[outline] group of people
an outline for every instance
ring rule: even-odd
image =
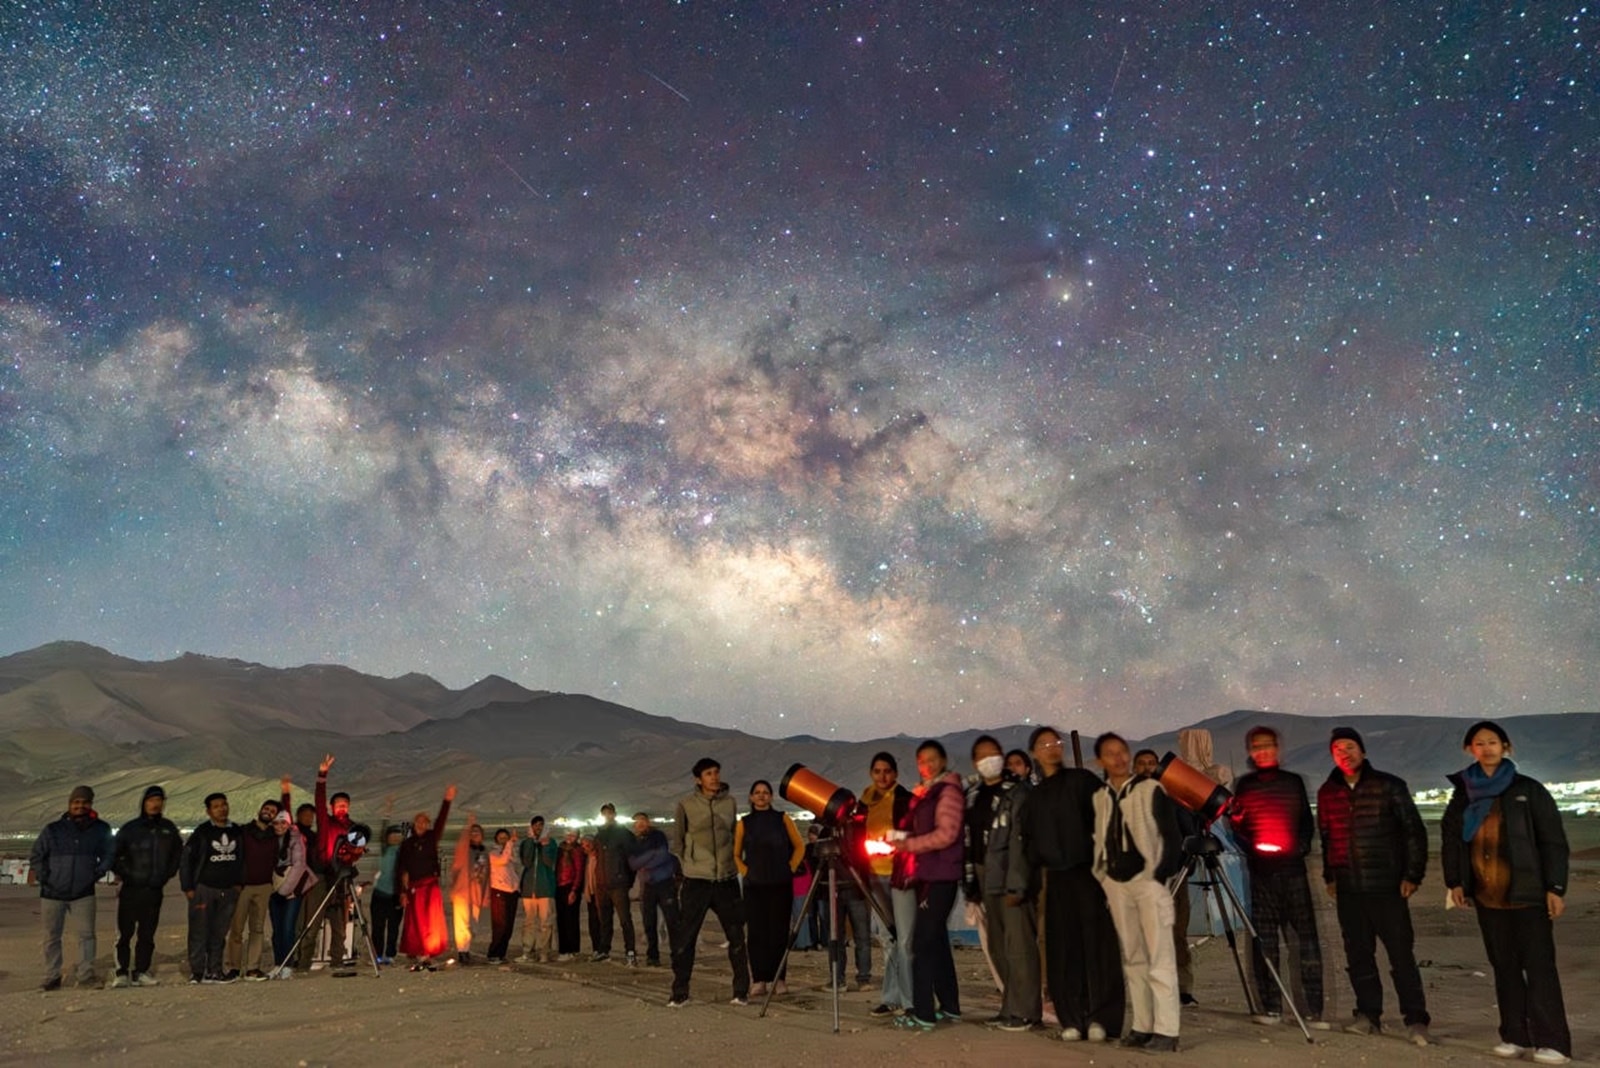
[[[646,966],[660,966],[663,929],[672,971],[669,1007],[686,1005],[707,913],[716,913],[732,972],[732,1003],[786,992],[784,960],[793,930],[800,945],[829,938],[798,915],[797,893],[836,855],[840,927],[848,930],[854,975],[846,976],[845,929],[833,933],[832,982],[853,991],[873,988],[873,914],[884,946],[879,1003],[871,1011],[900,1027],[922,1031],[963,1018],[948,921],[959,897],[975,919],[1001,996],[1000,1012],[988,1024],[1014,1032],[1040,1026],[1047,998],[1064,1041],[1120,1041],[1153,1052],[1176,1051],[1182,1005],[1193,1000],[1179,976],[1188,918],[1177,915],[1189,858],[1219,829],[1237,843],[1248,868],[1256,1004],[1251,1018],[1265,1026],[1281,1021],[1285,987],[1277,975],[1279,939],[1287,931],[1298,941],[1304,1011],[1293,1011],[1308,1027],[1332,1026],[1323,1019],[1322,960],[1306,861],[1320,839],[1323,882],[1335,905],[1356,1006],[1345,1031],[1371,1034],[1383,1027],[1376,943],[1382,941],[1392,969],[1401,1014],[1412,1042],[1428,1045],[1430,1018],[1414,953],[1408,900],[1424,880],[1427,833],[1405,782],[1370,765],[1361,735],[1349,726],[1332,731],[1332,770],[1318,790],[1314,818],[1303,778],[1278,766],[1279,734],[1267,725],[1246,735],[1251,771],[1224,785],[1226,801],[1211,828],[1198,823],[1182,793],[1164,787],[1164,765],[1153,752],[1102,733],[1092,746],[1099,772],[1067,765],[1062,735],[1050,726],[1034,729],[1026,751],[982,734],[971,746],[972,776],[957,773],[937,740],[923,741],[915,753],[919,782],[905,787],[894,754],[880,752],[869,763],[870,782],[847,815],[806,835],[774,805],[774,789],[765,779],[748,789],[748,809],[742,816],[714,758],[702,758],[692,768],[693,787],[676,804],[664,831],[639,811],[629,828],[617,823],[614,805],[591,836],[570,830],[557,842],[536,814],[520,839],[515,829],[485,830],[471,817],[452,854],[447,928],[442,848],[455,788],[447,788],[437,814],[385,827],[369,907],[378,966],[406,956],[413,970],[433,970],[453,940],[456,963],[472,963],[472,930],[482,908],[490,910],[491,936],[486,959],[503,963],[519,911],[524,918],[519,962],[573,960],[579,953],[580,914],[586,907],[592,961],[612,959],[613,933],[620,927],[624,964],[638,965],[632,899],[641,902]],[[336,968],[354,963],[344,955],[356,863],[364,858],[372,831],[351,819],[348,794],[326,792],[331,754],[321,761],[313,803],[290,814],[290,780],[243,827],[230,821],[226,795],[206,798],[207,819],[185,839],[163,814],[165,795],[158,785],[144,792],[140,814],[114,834],[93,810],[93,790],[78,786],[65,814],[41,833],[31,855],[43,899],[45,991],[62,985],[62,931],[78,936],[80,984],[93,981],[95,883],[110,871],[119,881],[115,985],[153,985],[152,948],[165,885],[176,874],[188,903],[188,970],[193,983],[232,982],[309,968],[318,933],[306,917],[319,916],[328,926],[328,953]],[[1443,820],[1443,872],[1452,903],[1474,907],[1494,970],[1502,1041],[1492,1051],[1518,1057],[1526,1048],[1537,1062],[1562,1064],[1572,1054],[1553,946],[1566,888],[1567,844],[1555,803],[1542,785],[1516,771],[1500,724],[1475,723],[1463,740],[1473,763],[1450,779],[1456,787]],[[819,850],[821,837],[838,839],[831,853]]]

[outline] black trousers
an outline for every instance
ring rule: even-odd
[[[636,946],[628,886],[602,892],[599,904],[599,929],[600,940],[596,946],[596,951],[609,953],[612,946],[614,926],[613,917],[619,921],[625,950],[628,954],[634,954]]]
[[[714,912],[728,942],[728,957],[732,972],[732,991],[735,998],[747,998],[749,991],[749,974],[745,935],[743,907],[737,879],[720,880],[686,879],[680,887],[680,925],[673,939],[672,967],[673,971],[672,998],[677,999],[688,998],[699,935],[708,911]]]
[[[582,894],[570,886],[558,888],[555,910],[556,914],[557,948],[558,954],[576,954],[581,950],[580,931],[581,927],[580,918]]]
[[[520,909],[519,893],[515,890],[507,891],[491,889],[489,897],[491,920],[491,941],[487,955],[491,960],[504,960],[508,950],[516,917]]]
[[[919,1019],[930,1023],[936,1020],[936,1009],[952,1015],[960,1015],[958,983],[948,929],[948,920],[957,895],[958,884],[952,880],[917,884],[918,905],[910,943],[913,1003],[912,1012]]]
[[[1407,899],[1401,897],[1397,888],[1393,894],[1368,894],[1340,891],[1335,898],[1347,961],[1347,969],[1356,999],[1356,1014],[1380,1023],[1383,1005],[1383,991],[1376,960],[1376,942],[1381,939],[1391,965],[1391,974],[1404,1023],[1427,1025],[1430,1021],[1422,982],[1414,953],[1414,936]]]
[[[661,961],[658,918],[664,917],[669,944],[669,956],[671,951],[672,941],[679,923],[679,911],[677,885],[674,878],[645,883],[641,888],[641,905],[643,925],[646,942],[646,959],[649,964],[657,964]]]
[[[1110,1036],[1121,1035],[1126,1007],[1120,945],[1104,894],[1088,864],[1073,868],[1048,871],[1045,894],[1046,970],[1051,997],[1061,1026],[1086,1032],[1090,1022],[1099,1023]]]
[[[152,965],[155,929],[158,923],[163,899],[164,888],[135,886],[124,883],[119,891],[117,913],[119,937],[116,947],[116,972],[124,975],[130,971],[130,944],[133,948],[132,972],[148,973]]]
[[[224,971],[224,953],[226,940],[239,895],[238,887],[219,889],[201,884],[195,887],[193,898],[189,899],[187,951],[191,974],[196,977],[221,976]]]
[[[1276,1014],[1283,1012],[1281,993],[1266,967],[1269,961],[1275,970],[1278,966],[1280,930],[1293,931],[1298,943],[1302,986],[1305,994],[1307,1014],[1319,1018],[1323,1012],[1324,994],[1321,948],[1315,925],[1314,908],[1305,869],[1275,870],[1252,864],[1250,868],[1250,889],[1253,921],[1259,934],[1252,942],[1252,961],[1257,990],[1266,1012]]]
[[[370,900],[373,945],[377,955],[390,959],[396,956],[404,910],[397,895],[374,890]]]
[[[750,976],[752,982],[770,983],[785,976],[777,972],[787,946],[787,937],[793,902],[792,882],[767,885],[757,885],[746,882],[744,889],[744,907],[746,920]]]
[[[1488,957],[1493,968],[1500,1020],[1499,1031],[1502,1040],[1519,1046],[1555,1049],[1570,1057],[1573,1049],[1556,962],[1552,923],[1544,907],[1494,909],[1479,907],[1475,909]]]

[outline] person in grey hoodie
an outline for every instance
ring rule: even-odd
[[[94,982],[94,961],[97,949],[95,929],[96,908],[95,883],[112,868],[115,847],[111,827],[92,810],[94,792],[89,786],[77,786],[70,794],[67,812],[44,828],[32,848],[29,864],[40,889],[44,934],[43,947],[46,974],[41,989],[48,992],[60,989],[63,963],[62,933],[69,920],[79,946],[80,958],[76,968],[76,983],[81,987]]]
[[[116,970],[110,985],[116,987],[156,985],[158,981],[151,973],[155,930],[159,920],[165,886],[177,872],[184,840],[177,826],[164,816],[165,792],[161,786],[153,785],[144,790],[139,816],[123,825],[116,834],[113,870],[121,884],[118,896],[117,921],[120,936],[116,946]],[[130,976],[130,947],[132,952]]]
[[[673,982],[669,1008],[687,1005],[697,942],[707,911],[714,911],[728,941],[728,955],[733,974],[733,1005],[748,1005],[749,978],[743,910],[734,856],[734,835],[738,812],[727,786],[720,782],[720,763],[706,756],[692,766],[697,788],[677,802],[669,845],[684,874],[679,906],[679,928],[672,942]]]

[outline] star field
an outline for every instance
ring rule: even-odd
[[[1600,383],[1595,366],[1600,298],[1600,12],[1582,4],[1072,4],[17,4],[0,14],[0,652],[71,637],[144,659],[193,651],[285,664],[332,660],[384,675],[420,670],[458,686],[489,673],[763,735],[921,733],[1028,720],[1145,734],[1241,706],[1317,714],[1591,712],[1600,682]]]

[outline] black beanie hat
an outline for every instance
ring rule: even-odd
[[[1353,728],[1345,726],[1333,728],[1330,737],[1330,749],[1333,742],[1344,740],[1353,741],[1365,754],[1365,746],[1361,735]]]

